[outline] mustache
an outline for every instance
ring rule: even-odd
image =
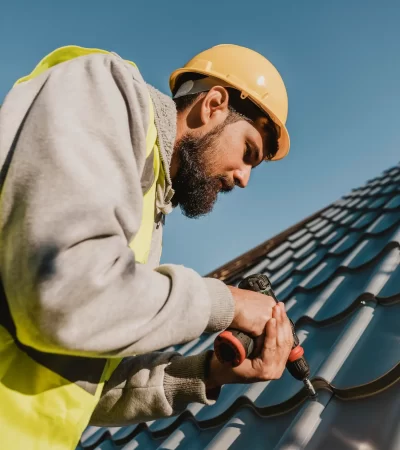
[[[215,178],[219,181],[219,182],[221,186],[220,191],[222,193],[226,193],[230,192],[234,189],[235,185],[235,183],[228,177],[224,175],[220,175]]]

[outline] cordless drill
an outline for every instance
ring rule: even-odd
[[[230,364],[234,367],[239,366],[247,357],[252,358],[255,347],[255,343],[253,338],[246,334],[237,330],[231,329],[227,329],[216,338],[214,344],[214,348],[216,356],[220,362]],[[289,318],[291,326],[294,342],[286,366],[291,375],[298,380],[303,381],[309,395],[314,400],[317,395],[315,390],[309,379],[310,371],[308,364],[304,356],[304,349],[300,346],[298,338],[295,331],[294,323]],[[266,275],[259,274],[249,276],[241,281],[238,286],[239,288],[258,292],[270,296],[278,303],[278,301],[272,289],[271,283]]]

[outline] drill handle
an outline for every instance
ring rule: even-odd
[[[292,320],[290,318],[289,320],[291,325],[293,338],[294,342],[293,343],[292,349],[296,348],[300,343],[297,335],[295,330],[295,326]]]

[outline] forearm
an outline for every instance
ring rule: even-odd
[[[101,426],[120,426],[175,415],[185,409],[189,403],[196,402],[208,405],[214,404],[216,399],[214,390],[210,396],[206,389],[207,365],[212,353],[206,352],[199,355],[184,357],[176,353],[155,353],[124,359],[105,386],[100,400],[91,418],[91,424]]]

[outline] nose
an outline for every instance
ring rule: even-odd
[[[236,185],[242,188],[245,188],[249,182],[251,170],[251,166],[247,165],[243,167],[244,168],[234,170],[233,175],[234,181]]]

